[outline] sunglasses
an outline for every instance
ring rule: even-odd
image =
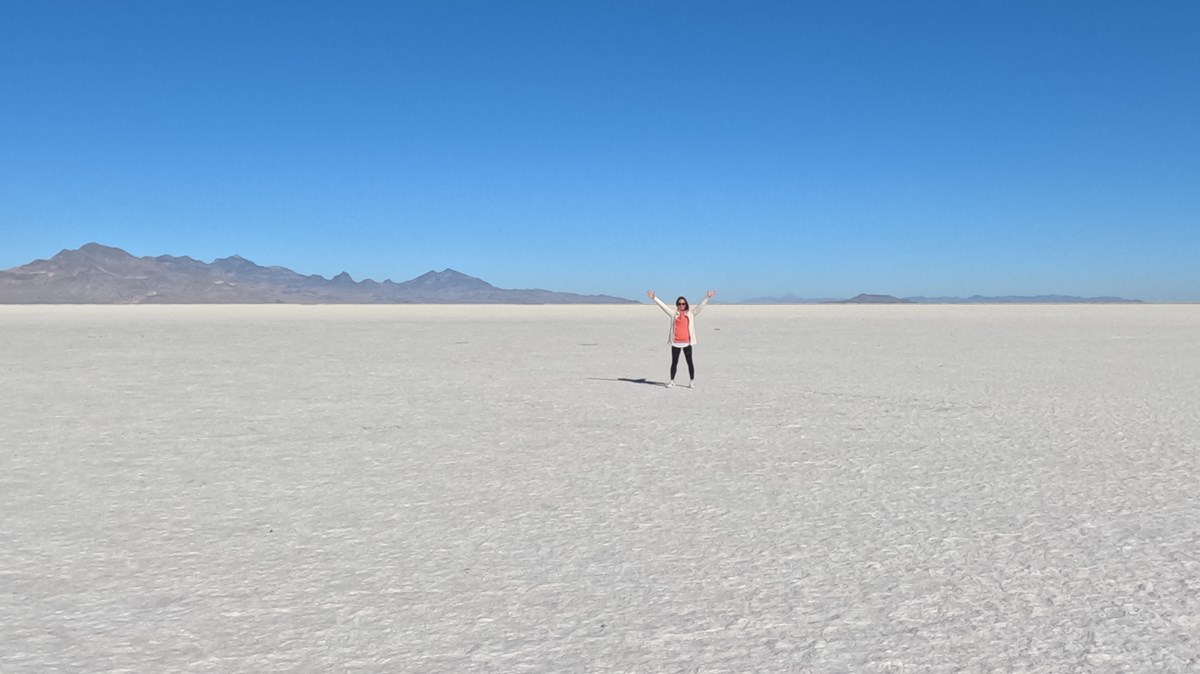
[[[687,303],[683,302],[677,302],[677,305],[675,306],[682,306],[686,307],[687,305]]]

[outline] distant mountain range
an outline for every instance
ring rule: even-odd
[[[861,294],[853,298],[844,300],[818,299],[799,299],[792,295],[780,297],[764,297],[745,300],[745,304],[1051,304],[1080,303],[1087,304],[1130,303],[1134,304],[1143,303],[1141,300],[1112,297],[1083,297],[1060,295],[1020,296],[1000,296],[996,297],[972,296],[967,298],[947,297],[917,297],[901,298],[889,295]]]
[[[136,304],[285,303],[306,304],[329,303],[464,303],[515,304],[634,304],[631,300],[603,295],[582,295],[538,289],[503,289],[451,269],[432,271],[405,282],[363,280],[357,282],[344,272],[329,280],[317,275],[305,276],[280,266],[264,267],[236,255],[206,263],[184,256],[135,257],[121,249],[90,243],[76,250],[64,250],[48,260],[38,260],[0,273],[0,304]]]
[[[355,282],[345,271],[329,280],[318,275],[305,276],[281,266],[263,267],[237,255],[206,263],[184,256],[135,257],[118,248],[90,243],[76,250],[63,250],[49,260],[41,260],[0,272],[0,304],[126,304],[285,303],[308,304],[331,303],[458,303],[504,304],[635,304],[632,300],[604,295],[583,295],[538,289],[504,289],[451,269],[432,271],[405,282],[363,280]],[[746,299],[744,304],[1036,304],[1059,303],[1142,303],[1138,300],[1109,297],[1081,297],[1058,295],[982,297],[899,297],[877,294],[862,294],[850,299],[801,299],[792,295]]]

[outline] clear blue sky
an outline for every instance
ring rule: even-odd
[[[0,270],[94,241],[142,255],[183,254],[207,261],[232,254],[309,273],[402,281],[447,266],[507,288],[535,287],[645,299],[644,290],[695,296],[711,287],[727,302],[763,295],[847,297],[863,292],[909,295],[1035,294],[1114,295],[1160,301],[1200,300],[1200,2],[994,0],[801,2],[507,1],[126,1],[0,0]]]

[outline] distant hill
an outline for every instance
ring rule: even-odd
[[[76,250],[64,250],[48,260],[38,260],[0,273],[0,304],[103,304],[320,303],[476,303],[499,304],[602,304],[635,303],[625,299],[602,295],[582,295],[538,289],[504,289],[451,269],[432,271],[405,282],[363,280],[357,282],[344,272],[329,280],[317,275],[304,276],[282,266],[263,267],[237,255],[206,263],[184,256],[135,257],[121,249],[90,243]]]
[[[912,300],[898,298],[890,295],[868,294],[860,294],[853,298],[845,300],[826,302],[828,304],[914,304]]]
[[[828,298],[815,299],[811,298],[801,298],[793,294],[788,294],[781,296],[767,296],[751,298],[743,300],[741,304],[820,304],[829,302],[835,300]]]

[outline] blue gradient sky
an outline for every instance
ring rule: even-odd
[[[712,286],[726,302],[763,295],[845,298],[864,291],[904,296],[1037,294],[1112,295],[1160,301],[1200,300],[1200,2],[929,1],[809,2],[486,1],[338,2],[0,1],[0,270],[95,241],[143,255],[176,254],[207,260],[234,254],[305,273],[402,280],[448,266],[507,288],[534,287],[641,298],[645,289],[693,296]]]

